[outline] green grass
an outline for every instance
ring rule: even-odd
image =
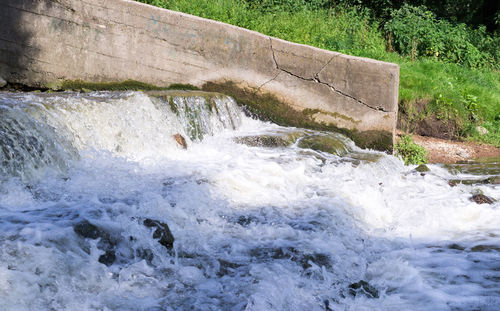
[[[486,69],[472,69],[462,66],[430,60],[422,60],[413,62],[406,59],[397,62],[400,66],[400,102],[413,103],[420,99],[429,99],[429,111],[443,119],[453,119],[459,121],[462,127],[462,136],[500,146],[499,124],[496,120],[500,119],[500,73]],[[490,131],[490,135],[480,136],[474,130],[477,125],[481,125]]]
[[[460,127],[459,136],[465,139],[490,143],[500,147],[500,74],[497,70],[488,68],[474,69],[461,65],[439,61],[434,58],[424,57],[412,61],[409,56],[402,56],[394,52],[387,52],[388,43],[379,23],[372,18],[369,10],[357,7],[346,7],[338,6],[329,10],[323,9],[311,10],[305,4],[293,10],[282,9],[276,4],[274,8],[264,10],[256,5],[252,5],[242,0],[137,0],[142,2],[165,8],[224,22],[290,41],[314,46],[347,54],[397,63],[400,67],[400,106],[404,103],[407,107],[423,99],[429,103],[427,113],[435,114],[445,122],[453,118]],[[482,137],[474,130],[477,125],[485,127],[490,133]]]

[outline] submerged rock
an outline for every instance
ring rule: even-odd
[[[305,148],[329,153],[334,155],[341,156],[346,155],[349,150],[345,143],[341,139],[331,136],[316,135],[312,136],[305,137],[299,141],[298,146],[301,148]]]
[[[179,145],[183,147],[183,149],[187,149],[187,143],[185,139],[181,134],[177,133],[178,134],[173,135],[173,137]]]
[[[167,224],[154,220],[148,218],[146,219],[145,219],[143,223],[146,227],[151,228],[156,228],[156,229],[153,234],[153,238],[155,239],[159,239],[159,243],[165,247],[170,250],[173,248],[174,238]]]
[[[369,298],[379,298],[379,291],[374,287],[367,282],[363,280],[358,281],[360,282],[350,284],[348,288],[349,288],[349,294],[355,297],[360,294],[364,295]]]
[[[415,168],[415,171],[422,173],[427,172],[431,171],[430,170],[427,165],[423,164],[420,165]]]
[[[115,251],[113,250],[107,250],[106,249],[105,254],[101,255],[98,260],[99,262],[106,265],[106,266],[110,266],[116,259]]]
[[[243,264],[242,264],[221,259],[218,259],[219,267],[217,274],[220,277],[228,275],[234,275],[237,269],[243,266]]]
[[[242,144],[253,147],[267,147],[271,148],[282,147],[286,147],[294,143],[286,138],[287,137],[272,135],[260,135],[258,136],[251,136],[237,137],[233,140],[237,143]]]
[[[255,248],[250,251],[250,256],[256,258],[260,260],[289,260],[298,264],[305,270],[312,267],[314,265],[328,269],[332,269],[329,255],[320,253],[304,253],[293,247],[285,247],[271,248],[265,247],[263,248]]]
[[[465,250],[465,247],[455,243],[454,243],[450,245],[448,245],[448,249],[457,250],[461,251]]]
[[[472,201],[478,204],[492,204],[496,201],[495,200],[483,194],[479,193],[475,194],[469,199]]]
[[[109,240],[109,234],[103,230],[94,225],[87,220],[84,220],[74,225],[73,229],[74,229],[75,233],[85,238],[96,239],[100,238],[104,239]]]
[[[324,267],[330,269],[332,268],[330,261],[330,257],[328,255],[320,253],[314,253],[312,254],[305,254],[301,260],[301,264],[304,270],[312,267],[312,264],[316,265],[320,267]]]
[[[270,134],[251,136],[245,136],[233,138],[235,142],[240,144],[244,144],[248,146],[255,147],[268,147],[270,148],[285,147],[289,146],[295,143],[297,139],[304,136],[305,132],[298,131],[294,132],[278,132]]]
[[[484,179],[457,179],[449,180],[448,184],[453,187],[459,184],[469,185],[488,184],[500,184],[500,176],[495,176]]]
[[[500,252],[500,247],[493,245],[477,245],[469,249],[473,252]]]
[[[73,230],[79,235],[85,238],[94,239],[101,239],[98,245],[98,248],[105,251],[105,253],[99,257],[98,261],[108,266],[110,266],[116,259],[115,251],[114,250],[117,241],[111,241],[111,237],[108,232],[94,225],[87,220],[84,220],[74,225]]]

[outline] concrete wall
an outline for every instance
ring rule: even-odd
[[[132,79],[166,87],[172,83],[189,83],[200,87],[209,82],[231,81],[258,94],[273,94],[281,101],[298,110],[309,108],[315,111],[314,118],[319,122],[323,122],[361,134],[365,132],[387,134],[393,138],[396,123],[399,75],[399,69],[397,65],[342,54],[288,42],[226,24],[125,0],[1,0],[0,5],[0,76],[9,82],[41,87],[66,79],[80,79],[90,81],[117,81]]]

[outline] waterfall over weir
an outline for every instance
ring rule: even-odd
[[[222,95],[182,91],[152,93],[148,95],[133,93],[95,93],[90,95],[72,94],[52,95],[48,94],[38,95],[0,95],[0,109],[2,116],[0,123],[0,135],[1,147],[0,160],[2,164],[0,168],[4,174],[24,175],[46,166],[55,166],[63,168],[70,157],[79,155],[77,150],[89,149],[106,151],[135,160],[170,152],[178,148],[173,135],[180,134],[191,142],[203,140],[203,136],[219,133],[226,129],[234,130],[241,125],[241,112],[232,98]]]
[[[500,185],[496,184],[498,170],[461,167],[430,166],[430,172],[420,173],[392,156],[359,148],[342,135],[274,125],[247,117],[232,98],[219,94],[179,91],[141,93],[137,92],[55,93],[0,93],[0,310],[455,310],[498,310],[500,305]],[[475,204],[469,197],[479,192],[497,200],[491,204]],[[187,150],[174,139],[177,133],[186,139]]]

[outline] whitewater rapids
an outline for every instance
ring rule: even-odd
[[[431,171],[422,175],[395,157],[358,148],[346,138],[342,138],[350,152],[341,157],[299,147],[297,142],[285,147],[249,146],[236,142],[242,137],[302,131],[256,120],[245,115],[231,97],[193,93],[153,96],[138,92],[111,93],[101,92],[83,95],[75,93],[46,94],[0,92],[0,309],[5,310],[427,310],[500,310],[500,184],[448,185],[451,179],[486,178],[500,173],[488,172],[478,175],[450,170],[440,165],[429,165]],[[98,260],[105,251],[99,239],[84,238],[75,232],[74,226],[85,219],[113,236],[116,259],[108,266]],[[153,231],[138,220],[148,218],[167,223],[176,240],[170,251],[153,238]],[[476,204],[470,200],[471,194],[479,191],[498,201],[492,204]],[[352,285],[364,280],[376,294],[352,290]],[[188,149],[183,149],[172,137],[179,133],[187,139]]]

